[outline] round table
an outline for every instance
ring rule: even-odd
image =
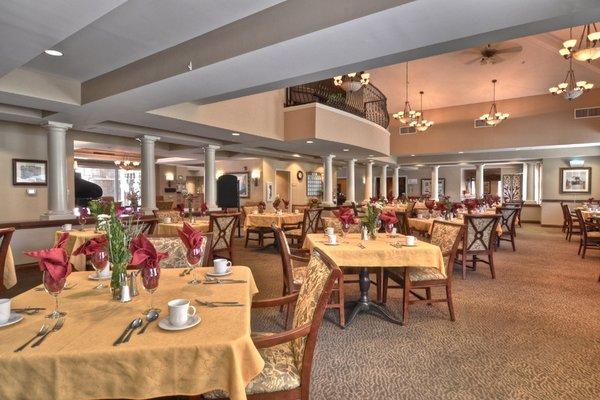
[[[297,224],[302,222],[304,214],[302,213],[284,213],[278,214],[273,212],[273,213],[254,214],[254,213],[246,215],[245,223],[245,227],[271,227],[272,224],[274,224],[278,227],[282,227],[284,225],[288,225]]]

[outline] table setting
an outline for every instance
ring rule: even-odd
[[[172,222],[170,218],[166,217],[162,222],[157,223],[154,234],[162,236],[176,236],[178,231],[184,227],[184,223],[182,222]],[[194,219],[193,221],[185,222],[194,229],[201,232],[209,232],[209,219]]]
[[[271,227],[274,223],[277,227],[281,227],[287,225],[300,224],[303,220],[303,214],[296,210],[293,212],[285,212],[281,211],[275,212],[268,212],[261,213],[257,211],[246,215],[244,227]]]

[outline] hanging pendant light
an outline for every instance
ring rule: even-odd
[[[434,122],[426,119],[424,119],[423,109],[422,104],[422,100],[424,92],[420,90],[420,111],[415,114],[417,114],[416,118],[408,125],[415,127],[417,131],[422,132],[426,131],[428,128],[434,124]]]
[[[562,94],[564,98],[570,101],[582,95],[584,91],[589,90],[593,88],[594,84],[586,81],[576,81],[574,73],[572,66],[573,63],[572,58],[569,58],[569,69],[566,76],[564,81],[560,83],[556,86],[549,88],[550,93],[554,95]]]
[[[417,116],[417,111],[412,110],[409,102],[408,89],[409,84],[408,75],[408,61],[406,64],[406,69],[405,92],[405,101],[404,110],[393,114],[393,118],[398,120],[402,124],[408,124],[412,122]]]
[[[497,82],[496,78],[492,80],[493,86],[493,102],[488,113],[482,115],[479,119],[486,122],[487,125],[493,126],[497,125],[509,117],[509,113],[502,113],[498,111],[495,99],[495,87]]]
[[[336,76],[332,79],[335,86],[340,86],[347,92],[355,92],[359,90],[364,86],[368,85],[370,80],[370,74],[363,71],[359,73],[354,72],[349,74],[340,76]]]
[[[584,25],[579,40],[573,38],[572,32],[573,28],[570,28],[570,38],[563,43],[563,48],[559,49],[559,54],[565,58],[568,59],[574,58],[579,61],[591,62],[593,60],[600,58],[600,31],[597,30],[596,23]]]

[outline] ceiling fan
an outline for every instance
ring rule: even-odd
[[[471,56],[476,54],[478,56],[464,63],[470,65],[479,61],[480,65],[497,64],[506,60],[498,55],[506,55],[522,52],[522,46],[509,43],[501,43],[499,44],[488,44],[482,48],[472,48],[462,53]]]

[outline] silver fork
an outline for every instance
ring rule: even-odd
[[[49,326],[45,324],[43,324],[39,331],[40,332],[35,333],[37,334],[29,340],[24,344],[18,348],[13,351],[15,352],[19,352],[26,348],[33,340],[46,334],[49,330]]]
[[[51,332],[56,332],[60,330],[63,327],[64,323],[64,319],[60,318],[55,324],[54,327],[43,335],[39,340],[34,343],[31,347],[38,347],[46,338]]]

